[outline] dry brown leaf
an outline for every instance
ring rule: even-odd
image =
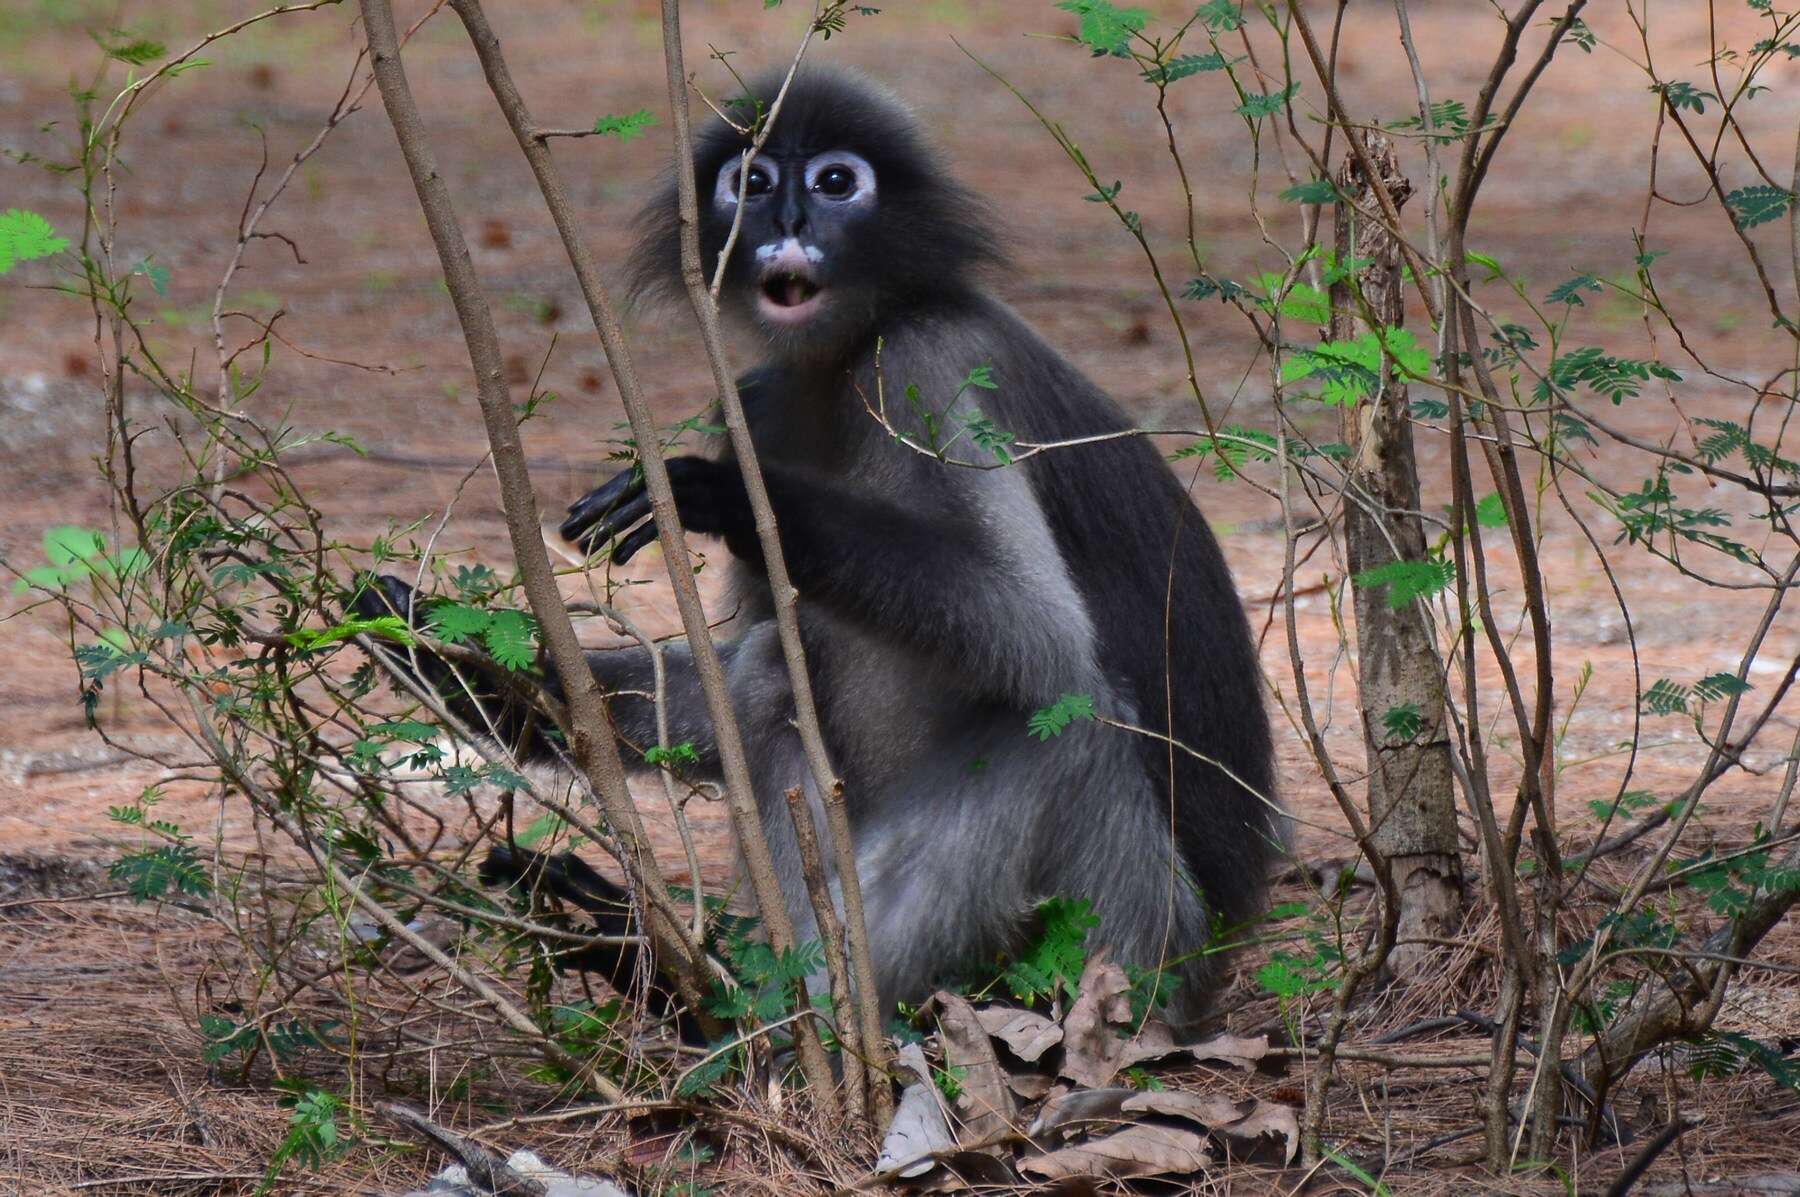
[[[1300,1130],[1297,1113],[1292,1107],[1269,1102],[1251,1101],[1253,1108],[1236,1122],[1228,1126],[1214,1128],[1217,1133],[1244,1144],[1243,1152],[1247,1155],[1266,1144],[1269,1136],[1279,1135],[1282,1141],[1279,1150],[1282,1164],[1291,1163],[1298,1153],[1300,1142]]]
[[[1086,1087],[1100,1088],[1109,1084],[1121,1068],[1127,1041],[1115,1033],[1114,1027],[1130,1022],[1129,983],[1122,968],[1105,960],[1105,952],[1097,952],[1089,961],[1079,982],[1078,996],[1064,1020],[1064,1051],[1060,1074]]]
[[[1201,1063],[1224,1064],[1250,1070],[1268,1053],[1267,1036],[1238,1037],[1226,1034],[1195,1044],[1179,1044],[1175,1042],[1170,1027],[1160,1021],[1149,1021],[1129,1044],[1124,1046],[1119,1063],[1121,1069],[1145,1061],[1182,1053]]]
[[[915,1043],[904,1046],[896,1055],[896,1067],[912,1072],[918,1079],[903,1090],[899,1105],[884,1137],[875,1172],[884,1173],[904,1165],[897,1174],[902,1177],[920,1177],[935,1167],[935,1153],[954,1148],[955,1142],[939,1094],[931,1079],[929,1066],[920,1046]]]
[[[1016,1095],[1027,1102],[1037,1101],[1049,1096],[1058,1086],[1058,1082],[1054,1078],[1038,1073],[1015,1073],[1008,1076],[1008,1085]]]
[[[961,1142],[971,1144],[993,1139],[1013,1126],[1014,1108],[1005,1073],[999,1064],[992,1045],[971,1004],[961,996],[943,990],[934,996],[941,1041],[947,1067],[953,1069],[961,1089],[956,1106],[963,1125]]]
[[[1102,1089],[1081,1089],[1061,1094],[1046,1102],[1026,1133],[1034,1140],[1061,1131],[1059,1138],[1076,1131],[1096,1129],[1092,1123],[1128,1121],[1119,1115],[1125,1101],[1137,1093],[1130,1088],[1106,1088]]]
[[[1254,1099],[1235,1102],[1219,1096],[1167,1090],[1158,1092],[1136,1092],[1122,1102],[1122,1113],[1145,1113],[1186,1119],[1201,1125],[1230,1140],[1243,1143],[1247,1152],[1255,1150],[1266,1136],[1281,1135],[1280,1153],[1283,1163],[1291,1162],[1298,1150],[1300,1134],[1297,1115],[1291,1107]]]
[[[1044,1015],[1031,1011],[999,1006],[979,1008],[975,1013],[983,1029],[988,1035],[1001,1041],[1013,1055],[1026,1062],[1036,1062],[1048,1049],[1063,1041],[1064,1029]]]
[[[1020,1162],[1021,1172],[1049,1179],[1074,1176],[1108,1176],[1121,1178],[1165,1174],[1190,1174],[1204,1169],[1213,1160],[1201,1135],[1181,1128],[1139,1124],[1110,1135],[1066,1147]]]
[[[1210,1129],[1237,1122],[1243,1115],[1237,1104],[1222,1096],[1180,1091],[1164,1090],[1160,1091],[1133,1091],[1121,1104],[1121,1110],[1134,1113],[1146,1113],[1186,1119]]]

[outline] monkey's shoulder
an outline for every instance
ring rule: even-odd
[[[891,406],[902,398],[904,407],[937,412],[930,400],[954,401],[954,409],[984,414],[1002,430],[1034,440],[1105,433],[1129,426],[1122,411],[1110,397],[1038,333],[1017,311],[996,299],[981,294],[930,308],[895,326],[880,340],[879,355],[872,345],[851,369],[851,389],[871,393],[878,378]]]

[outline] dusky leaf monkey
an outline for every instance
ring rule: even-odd
[[[1256,657],[1238,594],[1215,536],[1150,440],[1125,435],[1011,459],[1005,445],[1106,437],[1133,427],[1117,405],[982,285],[1003,264],[997,212],[960,185],[899,100],[856,73],[810,65],[796,77],[767,144],[740,178],[747,135],[718,119],[699,133],[696,160],[704,261],[716,263],[739,205],[744,209],[721,292],[724,314],[762,345],[764,361],[737,380],[775,513],[830,756],[846,788],[880,999],[918,1001],[946,976],[981,968],[1030,940],[1036,906],[1049,897],[1088,899],[1100,922],[1089,938],[1131,966],[1172,966],[1174,1022],[1202,1013],[1217,982],[1214,930],[1255,916],[1284,834]],[[725,542],[738,610],[721,647],[765,826],[792,915],[804,940],[814,925],[783,794],[797,785],[818,801],[802,752],[761,553],[740,472],[728,448],[714,457],[678,456],[667,462],[684,527]],[[569,507],[562,534],[621,563],[655,538],[640,473],[628,468]],[[590,653],[619,735],[640,746],[656,740],[649,655],[639,647]],[[669,736],[696,746],[700,772],[718,769],[712,727],[686,643],[664,645]],[[640,298],[681,293],[673,180],[645,209],[633,273]],[[1180,743],[1080,720],[1044,741],[1027,733],[1028,717],[1067,695],[1089,696],[1097,713]],[[369,610],[410,609],[404,586],[389,580],[361,600]],[[494,874],[542,870],[532,854],[509,851]],[[779,80],[751,86],[765,111]]]

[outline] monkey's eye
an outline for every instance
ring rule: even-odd
[[[779,167],[773,160],[765,159],[751,164],[747,177],[741,177],[741,160],[733,159],[721,168],[716,178],[714,198],[715,206],[727,209],[738,202],[741,181],[745,196],[752,199],[767,196],[773,193],[779,181]]]
[[[844,150],[840,150],[820,155],[807,164],[805,176],[808,189],[834,201],[859,203],[873,197],[876,179],[873,166],[860,155]]]
[[[855,176],[851,170],[841,165],[834,165],[827,168],[820,173],[814,185],[817,190],[829,196],[841,197],[854,191],[856,183]]]

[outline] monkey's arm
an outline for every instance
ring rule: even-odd
[[[526,693],[533,686],[560,702],[564,689],[552,670],[539,679],[506,671],[480,655],[453,665],[428,648],[420,647],[407,654],[392,650],[388,661],[443,698],[449,710],[472,729],[489,732],[525,759],[545,759],[550,747],[541,733],[546,722],[527,700]],[[587,651],[586,660],[608,700],[608,712],[617,735],[639,751],[623,753],[627,768],[646,768],[641,752],[656,744],[655,669],[648,649],[636,644],[625,648]],[[690,648],[685,642],[672,641],[659,644],[664,670],[664,696],[671,744],[690,743],[700,759],[691,767],[701,774],[717,772],[716,742]],[[415,591],[397,578],[373,577],[351,603],[351,611],[365,618],[398,615],[412,627],[421,626],[414,612]],[[730,641],[716,646],[727,668],[738,647]]]
[[[1091,623],[1023,473],[1017,470],[962,470],[898,449],[905,478],[898,487],[824,476],[800,467],[768,465],[764,475],[790,575],[801,594],[943,661],[988,696],[1034,708],[1053,702],[1062,693],[1090,688],[1097,678]],[[668,462],[682,523],[691,531],[721,536],[736,557],[759,562],[761,552],[741,475],[735,462],[676,457]],[[628,470],[573,505],[562,534],[592,550],[622,532],[613,559],[626,560],[655,535],[651,525],[633,528],[650,510],[640,481]],[[889,495],[890,488],[911,496],[908,505]]]

